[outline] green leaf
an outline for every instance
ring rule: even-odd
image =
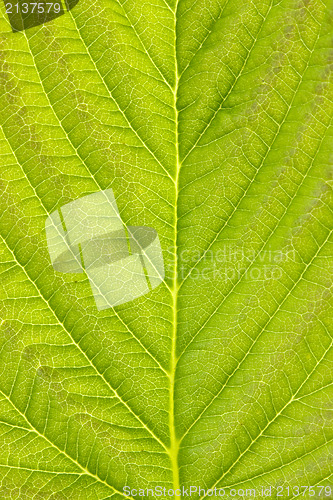
[[[332,107],[333,6],[331,0],[126,0],[80,1],[74,9],[47,24],[14,34],[2,4],[0,24],[1,63],[0,140],[1,169],[0,250],[0,499],[97,499],[124,498],[123,489],[197,487],[207,491],[193,492],[192,498],[206,498],[209,488],[225,488],[225,498],[243,498],[238,490],[271,488],[275,498],[280,485],[283,499],[303,496],[296,487],[314,486],[316,494],[333,482],[333,402],[332,296],[333,246]],[[112,188],[125,225],[150,227],[157,231],[162,247],[166,276],[164,282],[143,296],[113,308],[97,310],[87,274],[63,274],[52,268],[44,229],[47,216],[64,205],[85,195]],[[173,496],[166,491],[161,498]]]

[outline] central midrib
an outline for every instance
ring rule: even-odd
[[[170,445],[169,452],[172,468],[173,480],[173,488],[175,492],[179,487],[179,470],[178,463],[179,441],[176,436],[175,423],[175,374],[177,361],[176,350],[178,312],[177,304],[178,302],[178,270],[177,247],[178,219],[178,203],[179,181],[179,175],[181,163],[179,157],[179,139],[178,120],[177,99],[179,79],[177,55],[176,36],[177,15],[178,1],[177,0],[174,12],[174,49],[175,71],[175,82],[173,90],[173,102],[175,113],[175,145],[176,165],[174,182],[175,186],[174,215],[174,243],[173,247],[174,255],[174,259],[172,273],[172,299],[173,319],[171,355],[170,366],[170,394],[169,399],[170,401],[169,416]]]

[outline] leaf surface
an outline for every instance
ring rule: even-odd
[[[257,489],[282,486],[326,486],[333,483],[333,423],[332,274],[333,268],[332,89],[332,1],[315,0],[178,0],[103,0],[91,3],[81,0],[73,10],[46,25],[12,34],[3,4],[0,22],[0,153],[1,157],[0,264],[0,458],[0,498],[76,500],[124,498],[123,488],[172,488],[196,486],[207,490],[191,496],[204,499],[209,488]],[[61,206],[85,195],[112,187],[125,225],[154,227],[160,237],[166,272],[165,282],[145,296],[114,308],[97,311],[87,275],[55,273],[48,253],[44,229],[46,217]],[[302,494],[293,488],[290,498]]]

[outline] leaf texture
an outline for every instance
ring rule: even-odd
[[[333,483],[333,314],[332,310],[333,228],[332,127],[333,3],[329,0],[102,0],[95,2],[80,1],[73,10],[46,25],[13,34],[2,4],[0,24],[0,162],[1,166],[0,255],[0,499],[104,500],[124,497],[123,488],[183,487],[257,489],[285,485],[326,486]],[[54,272],[48,255],[44,226],[49,213],[81,196],[112,187],[123,220],[127,225],[154,227],[162,244],[166,273],[165,282],[146,295],[131,302],[97,312],[87,276]],[[192,495],[202,500],[207,493]]]

